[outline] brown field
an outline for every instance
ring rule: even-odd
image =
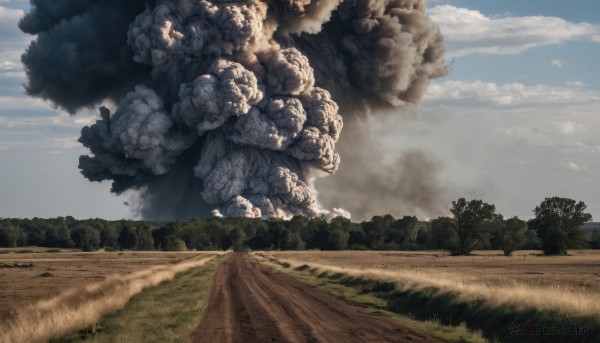
[[[506,257],[499,251],[477,251],[471,256],[450,256],[444,252],[423,252],[355,251],[331,252],[312,251],[284,252],[271,252],[275,257],[282,259],[291,259],[304,261],[308,264],[315,263],[355,269],[376,269],[388,272],[396,272],[400,271],[442,276],[450,274],[458,276],[466,282],[479,282],[492,285],[507,284],[516,284],[566,289],[577,292],[582,292],[600,295],[600,250],[572,250],[569,256],[555,256],[551,257],[541,256],[539,251],[517,251],[510,257]]]
[[[536,251],[518,251],[511,258],[494,251],[476,252],[472,256],[454,257],[442,252],[386,252],[376,251],[356,252],[352,251],[336,252],[305,251],[301,252],[268,252],[280,261],[289,263],[293,266],[305,264],[330,273],[340,273],[360,278],[393,282],[402,290],[422,290],[433,288],[452,295],[458,300],[465,302],[481,301],[489,307],[493,308],[508,307],[525,311],[529,310],[544,311],[578,317],[596,317],[600,310],[600,251],[585,250],[587,251],[571,251],[569,256],[543,257]]]
[[[66,251],[47,253],[50,249],[42,248],[22,248],[13,251],[33,250],[33,253],[8,253],[0,254],[0,318],[5,318],[16,309],[35,302],[39,300],[52,298],[69,288],[83,286],[105,280],[109,276],[114,274],[125,275],[144,270],[156,266],[173,264],[205,253],[191,252],[94,252],[96,253]],[[6,251],[11,249],[2,249]]]

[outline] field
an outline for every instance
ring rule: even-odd
[[[99,252],[89,253],[40,248],[0,249],[0,318],[1,342],[78,342],[82,340],[97,342],[144,342],[149,334],[157,341],[184,341],[205,342],[218,340],[250,341],[257,338],[266,341],[327,341],[335,338],[374,337],[384,334],[392,341],[410,337],[411,341],[488,342],[594,342],[600,338],[600,251],[571,251],[570,256],[546,257],[535,251],[520,251],[507,258],[499,252],[479,251],[470,256],[453,257],[444,252],[351,251],[333,252],[309,251],[272,251],[249,254],[205,252]],[[536,325],[541,323],[550,327],[573,324],[590,332],[583,336],[550,335],[510,336],[509,329],[514,322]]]
[[[16,309],[39,300],[53,297],[68,288],[80,286],[104,280],[111,274],[126,274],[140,271],[155,266],[175,263],[200,255],[196,253],[125,252],[109,252],[89,253],[68,251],[64,252],[45,248],[24,248],[11,251],[35,251],[31,253],[12,253],[0,254],[0,318],[3,318]]]
[[[589,330],[591,334],[584,336],[591,342],[599,338],[600,318],[600,251],[572,251],[570,256],[556,257],[544,257],[533,251],[521,251],[510,257],[505,257],[497,252],[475,252],[472,256],[454,257],[442,252],[335,252],[303,251],[299,252],[267,252],[266,256],[298,273],[308,271],[319,278],[361,288],[363,292],[372,292],[385,299],[387,308],[425,320],[435,317],[447,322],[465,321],[472,329],[482,329],[485,336],[489,339],[506,336],[510,324],[515,322],[554,327],[575,325]],[[563,336],[553,338],[556,342],[570,341]],[[554,341],[547,337],[537,336],[542,341]],[[582,341],[582,336],[569,337],[575,341]]]
[[[428,275],[446,276],[460,279],[467,283],[478,283],[492,286],[509,285],[524,285],[547,288],[553,288],[600,297],[600,250],[572,250],[569,256],[540,256],[540,251],[517,251],[510,257],[504,257],[500,251],[477,251],[471,256],[450,256],[444,252],[396,252],[364,251],[327,252],[315,251],[289,251],[272,253],[278,258],[299,260],[309,264],[323,264],[352,269],[375,269],[387,272],[407,272]]]
[[[174,279],[179,274],[201,268],[222,253],[174,253],[108,252],[87,253],[53,250],[49,252],[33,248],[34,252],[17,252],[2,254],[0,262],[0,276],[3,313],[0,317],[0,342],[44,342],[61,338],[90,326],[94,327],[106,316],[128,306],[131,299],[145,290]],[[194,316],[199,316],[201,312],[197,307],[189,307],[193,315],[186,315],[194,328]],[[176,290],[170,290],[162,301],[169,303],[174,299]],[[147,307],[143,313],[156,313],[154,306]],[[200,293],[205,289],[196,289],[195,294],[202,300]],[[195,274],[194,278],[199,279],[208,274]],[[195,304],[202,307],[203,301]],[[201,286],[208,287],[205,281]]]

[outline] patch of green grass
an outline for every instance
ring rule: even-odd
[[[449,325],[443,325],[438,318],[434,317],[428,320],[419,320],[412,318],[410,314],[395,313],[388,310],[388,301],[371,291],[367,291],[358,284],[352,285],[343,284],[339,282],[345,278],[341,275],[328,275],[328,277],[323,277],[307,266],[292,269],[283,265],[278,264],[272,261],[261,260],[262,263],[272,268],[291,274],[299,280],[323,289],[335,296],[357,305],[370,309],[376,315],[391,317],[397,320],[403,325],[417,332],[433,336],[445,341],[455,343],[481,343],[489,341],[482,337],[481,332],[474,332],[468,329],[464,323],[457,323],[457,326]],[[382,292],[386,291],[384,284],[380,290]]]
[[[204,308],[208,298],[210,285],[216,266],[220,262],[220,258],[216,258],[206,264],[178,275],[173,279],[156,286],[148,288],[132,298],[123,309],[106,317],[99,324],[91,324],[80,332],[53,342],[59,343],[82,342],[110,343],[115,342],[125,343],[180,342],[189,342],[194,330],[201,320]]]

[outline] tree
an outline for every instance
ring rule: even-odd
[[[85,224],[76,228],[71,231],[71,236],[76,248],[77,247],[85,251],[94,251],[99,248],[100,238],[100,233],[89,225]]]
[[[494,217],[495,211],[495,206],[486,203],[481,200],[472,200],[467,202],[463,197],[452,203],[451,213],[454,215],[456,226],[455,228],[458,240],[456,249],[452,252],[456,255],[466,255],[470,253],[482,239],[485,232],[483,225]]]
[[[397,244],[399,248],[406,249],[416,249],[416,242],[418,234],[422,227],[417,217],[413,216],[404,216],[404,217],[393,222],[390,227],[390,232],[387,239],[386,237],[386,242],[393,242]]]
[[[107,248],[114,248],[117,246],[117,242],[119,235],[117,230],[113,224],[109,223],[105,223],[100,229],[100,246]]]
[[[142,250],[153,250],[154,246],[154,243],[152,235],[152,228],[148,224],[144,223],[137,224],[133,222],[123,222],[123,227],[119,235],[118,242],[119,246],[123,249]]]
[[[590,247],[593,249],[600,249],[600,230],[596,229],[591,233],[590,240]]]
[[[492,240],[494,246],[499,247],[503,252],[505,256],[510,256],[512,252],[522,246],[525,240],[525,233],[527,229],[527,223],[521,220],[517,217],[513,217],[513,218],[502,220],[494,229]]]
[[[363,230],[367,237],[369,245],[372,249],[382,249],[385,247],[386,239],[389,235],[392,223],[395,221],[394,217],[388,214],[384,216],[376,216],[372,217],[371,221],[367,222],[363,222]]]
[[[181,223],[178,221],[174,222],[170,222],[161,226],[157,230],[152,231],[152,235],[154,243],[154,247],[159,250],[166,250],[167,240],[171,237],[180,238],[181,234]]]
[[[10,223],[0,223],[0,247],[16,247],[20,236],[22,233],[21,229],[15,226]]]
[[[458,245],[458,238],[456,232],[456,224],[454,218],[444,217],[440,217],[435,219],[434,219],[422,230],[418,232],[417,242],[421,248],[430,249],[441,249],[454,251]]]
[[[231,242],[231,246],[233,247],[234,251],[239,252],[244,251],[244,245],[245,239],[246,237],[244,232],[241,228],[237,227],[235,228],[229,232],[229,239]]]
[[[63,218],[58,218],[55,220],[48,220],[47,228],[45,234],[43,245],[49,247],[71,248],[74,246],[67,223]]]
[[[185,242],[181,239],[174,236],[168,236],[165,242],[163,249],[165,251],[186,251],[187,249]]]
[[[542,245],[541,247],[545,255],[567,255],[567,249],[573,246],[582,240],[584,233],[579,227],[585,223],[592,220],[591,214],[585,212],[587,205],[583,202],[577,202],[571,199],[558,197],[547,198],[538,206],[534,210],[535,218],[529,221],[530,228],[536,230]]]
[[[525,231],[523,244],[521,248],[525,250],[541,250],[541,242],[537,234],[536,230],[532,228],[531,228],[529,224],[526,231]]]
[[[316,233],[313,239],[316,247],[322,250],[343,250],[347,248],[350,232],[352,229],[352,225],[351,220],[343,217],[336,217],[329,223],[325,225],[321,225],[319,230]]]

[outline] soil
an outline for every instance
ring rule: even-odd
[[[370,313],[364,308],[347,303],[314,286],[306,284],[288,275],[261,265],[248,254],[233,252],[218,267],[212,282],[209,300],[204,317],[195,334],[194,343],[209,342],[442,342],[436,339],[413,331],[391,318]]]

